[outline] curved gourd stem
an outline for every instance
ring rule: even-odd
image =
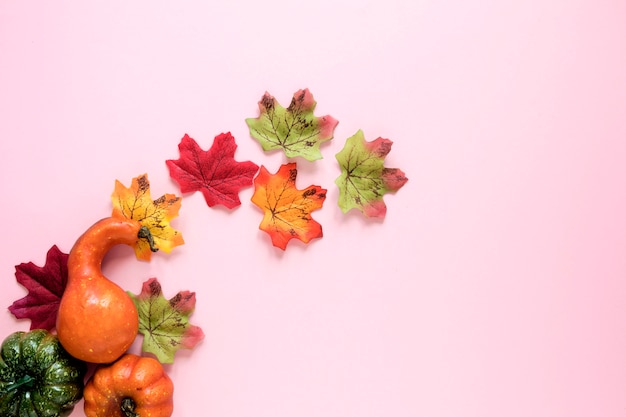
[[[148,243],[151,251],[157,253],[158,249],[155,245],[154,239],[148,227],[144,226],[141,226],[138,233],[138,237],[141,238],[145,239]]]
[[[145,239],[150,246],[151,251],[155,252],[158,250],[155,246],[153,236],[147,227],[143,226],[135,220],[123,218],[108,217],[97,222],[90,228],[78,239],[69,255],[68,262],[68,266],[72,270],[81,270],[83,275],[101,274],[101,264],[104,257],[109,250],[114,246],[120,244],[125,244],[134,247],[139,239]],[[69,279],[75,278],[70,275]],[[76,265],[76,269],[71,267]]]

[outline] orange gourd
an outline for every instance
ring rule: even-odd
[[[126,352],[137,336],[138,328],[138,316],[136,308],[132,300],[123,289],[102,274],[101,265],[103,258],[112,247],[118,244],[125,244],[134,247],[141,238],[149,241],[152,250],[156,251],[149,230],[136,220],[119,217],[108,217],[97,222],[86,231],[76,242],[70,252],[68,260],[68,281],[60,303],[56,326],[58,338],[65,349],[73,356],[84,361],[96,363],[109,363],[114,361]]]
[[[84,412],[87,417],[170,417],[173,412],[173,383],[158,360],[150,357],[143,357],[132,354],[126,354],[110,365],[98,367],[84,388]]]

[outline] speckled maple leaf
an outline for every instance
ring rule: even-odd
[[[55,245],[48,250],[44,267],[40,267],[31,262],[16,265],[15,279],[28,290],[28,295],[14,302],[8,309],[17,319],[31,319],[30,329],[40,329],[51,330],[55,328],[60,300],[67,283],[68,273],[67,262],[68,256]]]
[[[273,245],[285,251],[288,241],[295,238],[307,243],[314,238],[322,237],[322,226],[312,218],[310,213],[315,210],[321,208],[326,197],[326,190],[318,186],[312,185],[302,190],[297,189],[295,183],[297,172],[295,163],[283,164],[275,175],[271,175],[263,165],[254,181],[255,191],[251,199],[253,203],[263,210],[264,216],[259,228],[269,234]]]
[[[352,209],[358,209],[367,217],[385,218],[387,210],[383,197],[385,193],[398,191],[408,180],[403,171],[396,168],[385,168],[384,159],[391,150],[392,140],[381,138],[369,142],[365,140],[363,132],[359,130],[356,134],[347,139],[345,146],[336,156],[342,171],[340,176],[335,181],[339,188],[340,192],[338,203],[341,209],[345,213]]]
[[[275,98],[266,92],[259,102],[260,115],[256,118],[247,118],[246,122],[249,128],[251,136],[260,142],[264,151],[282,149],[288,158],[300,156],[310,161],[321,159],[320,144],[333,139],[333,133],[338,121],[329,115],[318,117],[314,115],[316,103],[308,88],[295,92],[290,104],[286,109],[279,104]]]
[[[177,216],[181,205],[181,198],[171,194],[166,194],[153,201],[150,195],[150,185],[147,175],[143,174],[132,179],[130,188],[125,186],[116,179],[114,191],[111,196],[113,205],[113,216],[119,216],[136,220],[150,230],[156,247],[168,253],[175,247],[185,243],[180,232],[171,227],[170,221]],[[150,260],[152,252],[148,242],[140,239],[135,249],[135,253],[138,259]]]
[[[201,328],[189,323],[189,317],[195,308],[196,301],[195,292],[181,291],[169,300],[163,296],[161,285],[155,277],[143,282],[141,293],[137,295],[127,292],[134,302],[137,308],[139,317],[139,331],[143,336],[142,351],[154,354],[161,363],[173,363],[175,354],[179,349],[192,349],[205,337]]]
[[[201,191],[209,207],[221,204],[230,209],[240,205],[239,192],[242,188],[251,186],[253,178],[259,167],[251,161],[239,162],[235,161],[234,156],[237,145],[233,136],[229,132],[215,136],[212,147],[207,151],[202,150],[195,140],[186,134],[182,139],[179,145],[180,158],[176,160],[166,160],[172,178],[178,182],[182,193]]]

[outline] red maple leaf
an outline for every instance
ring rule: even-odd
[[[21,264],[16,266],[16,280],[28,290],[28,295],[16,301],[9,307],[9,311],[18,319],[26,318],[31,320],[30,329],[42,329],[51,330],[55,328],[57,315],[60,301],[67,283],[68,274],[67,263],[68,255],[60,251],[58,247],[54,244],[47,253],[44,267],[40,267],[31,262]]]
[[[241,204],[238,194],[241,188],[251,186],[253,178],[258,169],[257,165],[250,161],[242,162],[235,161],[234,154],[237,147],[234,137],[228,132],[215,137],[212,147],[207,151],[202,150],[194,139],[185,134],[179,145],[180,159],[166,161],[171,177],[178,182],[182,193],[201,191],[207,203],[211,207],[220,203],[230,209]]]

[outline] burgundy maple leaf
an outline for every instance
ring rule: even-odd
[[[223,133],[215,137],[212,147],[207,151],[202,150],[195,140],[186,134],[182,139],[179,145],[180,159],[166,161],[171,177],[178,182],[182,193],[201,191],[207,203],[211,207],[220,203],[230,209],[241,204],[238,194],[241,188],[251,186],[253,178],[258,169],[257,165],[250,161],[242,162],[235,161],[234,156],[237,145],[233,136],[229,133]]]
[[[21,264],[16,266],[16,280],[28,290],[28,295],[16,301],[9,307],[9,311],[18,319],[26,318],[31,320],[30,329],[42,329],[51,330],[55,328],[59,304],[67,283],[68,273],[67,265],[68,255],[60,251],[55,244],[47,252],[45,265],[40,267],[31,262]]]

